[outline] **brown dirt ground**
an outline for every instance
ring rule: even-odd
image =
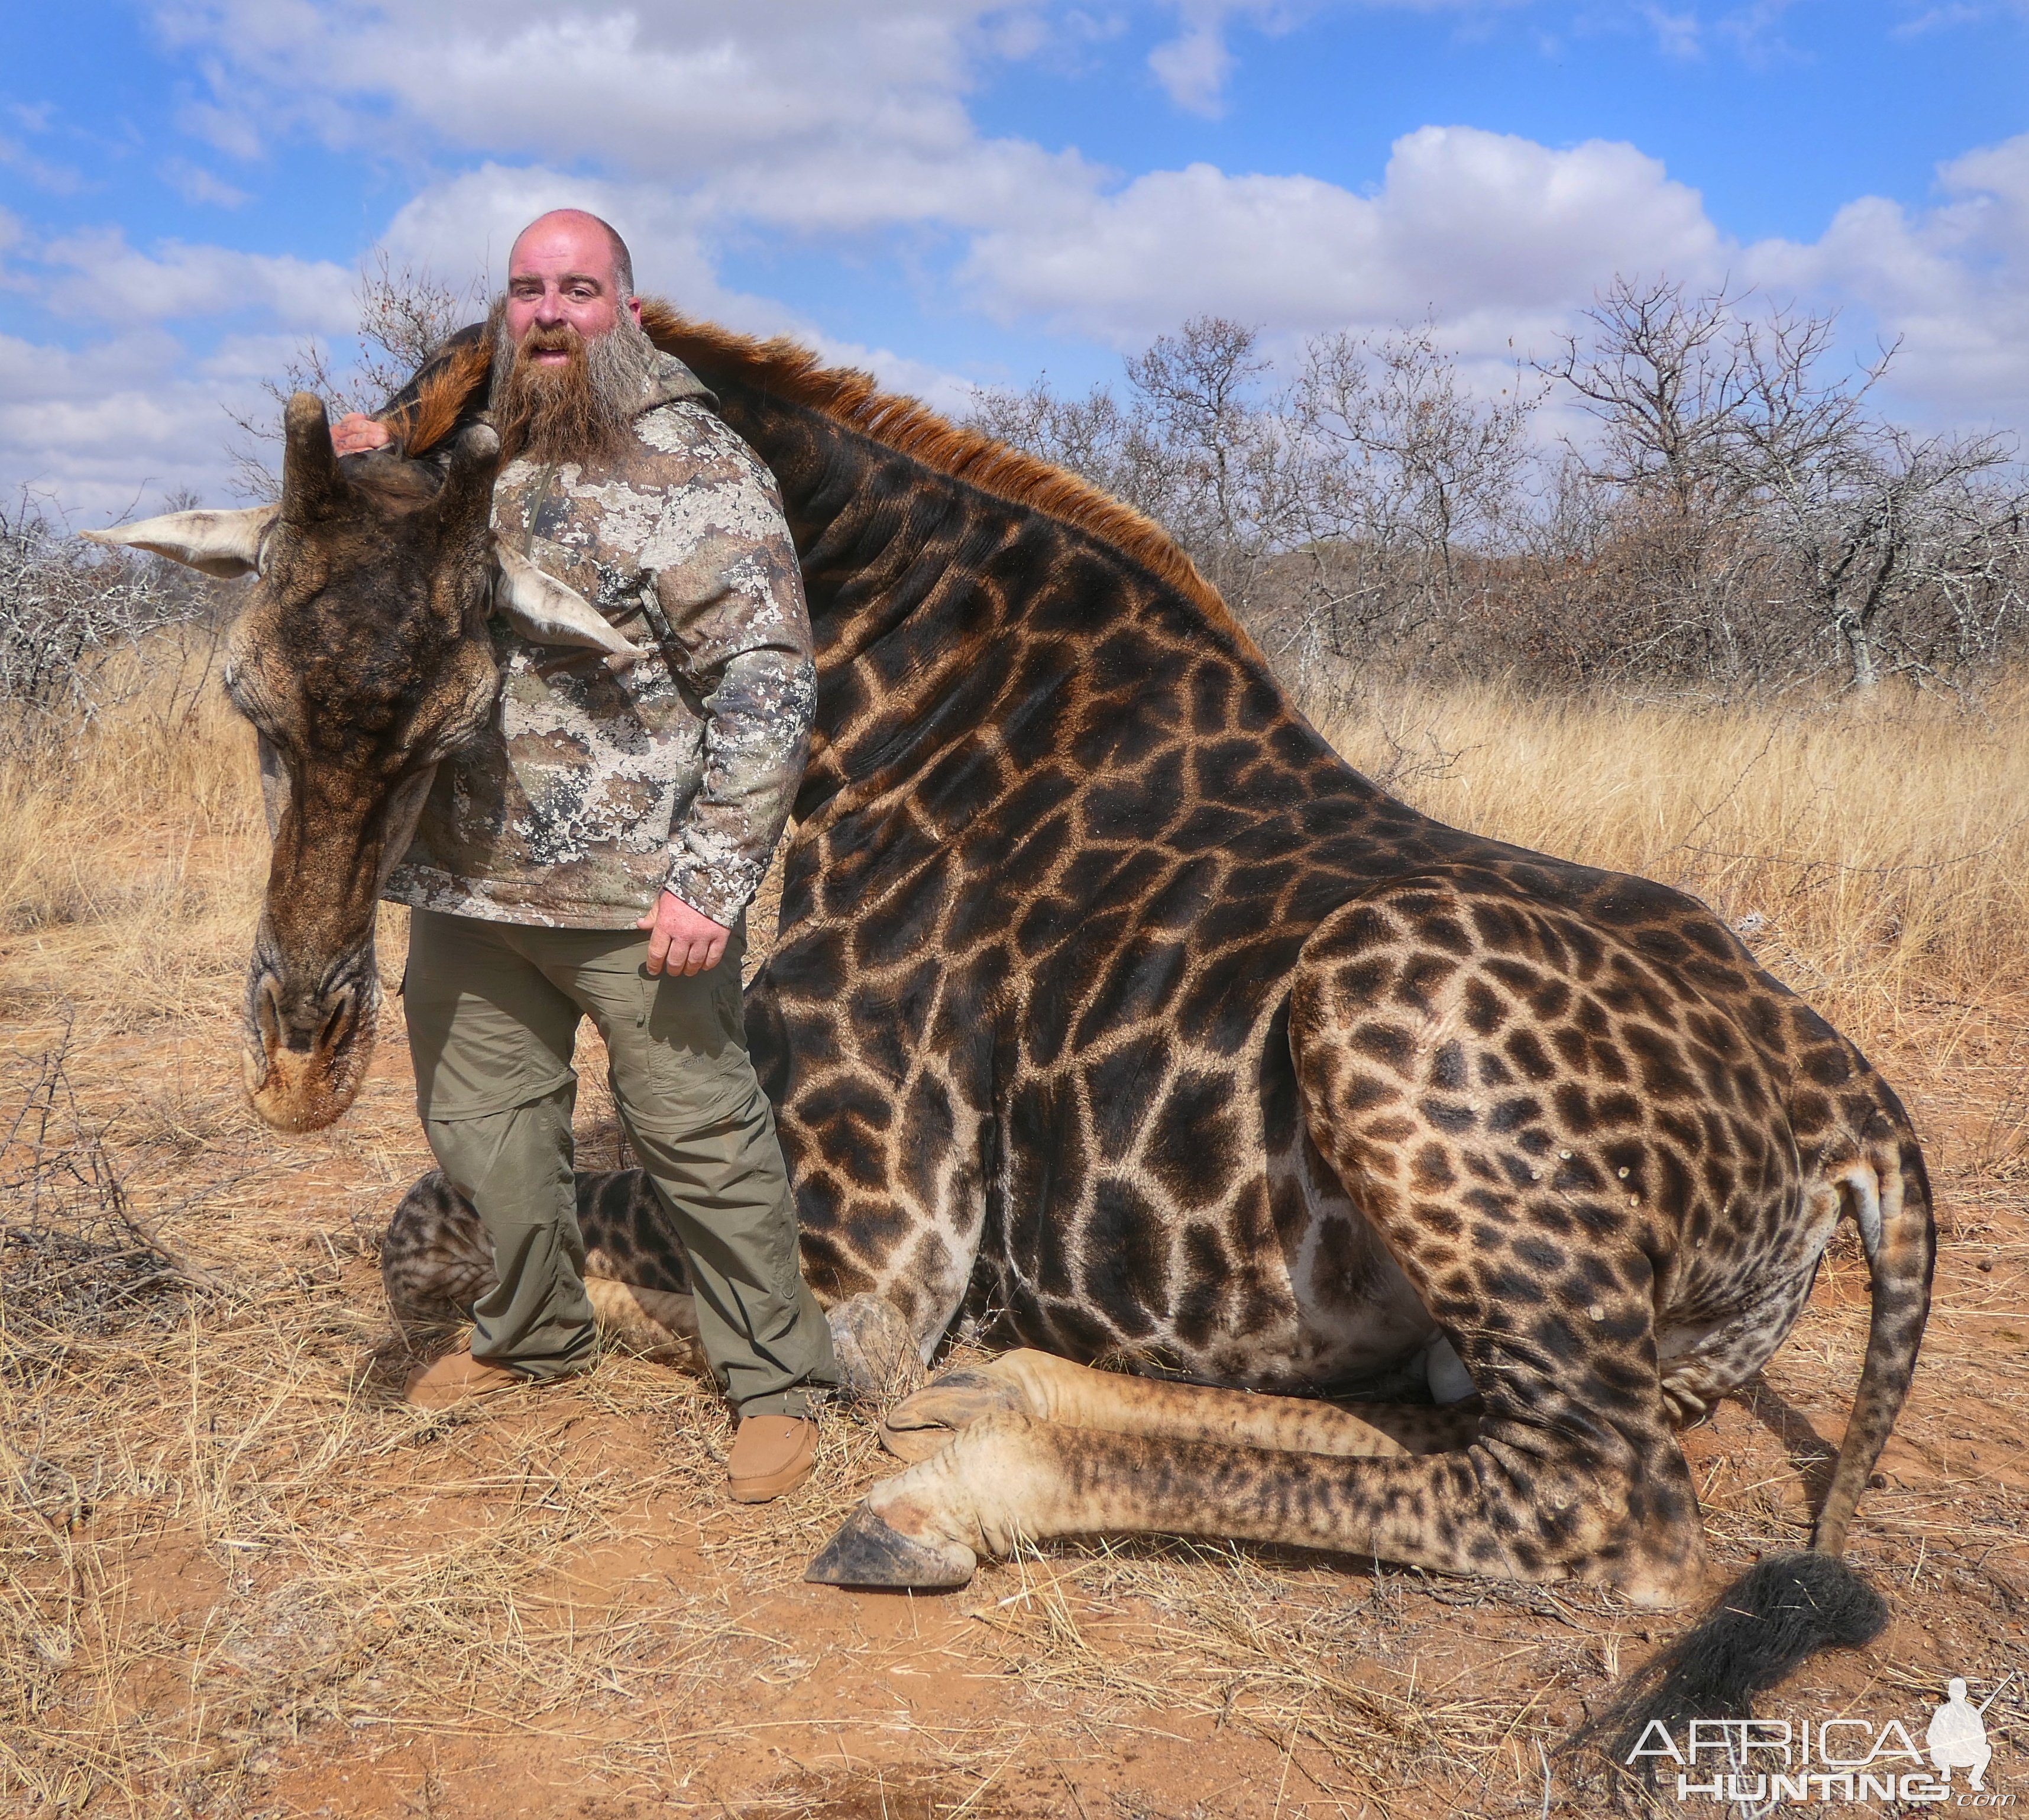
[[[1600,1806],[1549,1759],[1564,1732],[1672,1625],[1601,1593],[1438,1580],[1363,1560],[1156,1540],[1050,1547],[940,1597],[855,1595],[802,1584],[801,1567],[885,1463],[862,1414],[836,1414],[813,1482],[771,1507],[731,1506],[719,1489],[725,1413],[694,1380],[618,1355],[581,1384],[435,1418],[404,1407],[373,1249],[400,1188],[426,1164],[396,1011],[359,1108],[334,1132],[292,1140],[260,1128],[237,1097],[226,993],[210,1013],[72,1029],[69,1071],[139,1215],[199,1283],[161,1278],[110,1312],[1,1331],[0,1813],[142,1816],[829,1816],[841,1820],[1589,1814]],[[1764,1707],[1775,1715],[1923,1721],[1953,1673],[1984,1692],[2029,1662],[2029,1473],[2021,1447],[2029,1385],[2025,1228],[2029,1031],[1960,1005],[1905,1020],[1881,1063],[1905,1090],[1930,1150],[1945,1225],[1937,1309],[1916,1388],[1856,1528],[1852,1557],[1892,1598],[1893,1629],[1864,1656],[1821,1658]],[[1719,1555],[1731,1568],[1805,1536],[1807,1479],[1837,1443],[1864,1344],[1864,1272],[1847,1236],[1766,1381],[1686,1438]],[[61,1006],[34,986],[35,935],[0,943],[2,1050],[32,1058],[60,1045]],[[2029,1677],[2018,1674],[1986,1715],[2000,1792],[2023,1788]],[[610,1108],[589,1084],[580,1112],[589,1160],[614,1154]]]

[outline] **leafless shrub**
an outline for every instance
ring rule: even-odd
[[[1373,337],[1339,333],[1311,339],[1288,382],[1278,384],[1251,329],[1219,318],[1196,318],[1126,363],[1124,399],[1103,385],[1075,399],[1035,387],[980,394],[973,423],[1083,474],[1164,522],[1244,618],[1313,711],[1332,713],[1372,669],[1463,681],[1506,676],[1567,690],[1611,685],[1719,696],[1827,678],[1864,692],[1893,674],[1929,685],[1990,671],[2029,641],[2029,489],[1999,436],[1919,436],[1882,418],[1871,400],[1894,350],[1850,372],[1835,370],[1834,319],[1669,283],[1615,280],[1559,353],[1489,396],[1473,388],[1429,325]],[[1598,427],[1581,445],[1547,445],[1534,431],[1538,407],[1553,392],[1577,402]]]
[[[0,1078],[0,1371],[13,1376],[30,1367],[42,1337],[53,1334],[102,1335],[125,1324],[142,1298],[186,1280],[180,1267],[135,1217],[105,1141],[105,1127],[81,1110],[70,1079],[68,1033],[54,1049],[17,1063]]]
[[[147,677],[140,667],[119,661],[144,634],[211,618],[211,592],[199,578],[154,558],[99,554],[58,532],[33,502],[24,497],[10,511],[0,507],[0,752],[35,750],[72,734],[139,689]],[[187,689],[172,705],[179,711],[188,708]]]

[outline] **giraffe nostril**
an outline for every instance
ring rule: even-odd
[[[263,979],[256,998],[256,1026],[263,1049],[271,1053],[280,1046],[281,1036],[279,986],[272,975]]]
[[[339,994],[317,1031],[315,1046],[320,1052],[336,1046],[343,1039],[352,1020],[354,1002],[352,993],[347,991]]]

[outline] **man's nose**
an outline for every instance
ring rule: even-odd
[[[546,289],[537,304],[533,320],[540,325],[550,326],[565,321],[566,318],[562,307],[562,301],[560,290]]]

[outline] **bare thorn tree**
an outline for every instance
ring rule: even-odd
[[[376,410],[473,314],[486,294],[484,280],[459,291],[423,272],[395,265],[382,249],[358,280],[359,327],[349,361],[313,339],[305,340],[278,379],[265,382],[263,389],[277,408],[268,414],[228,412],[239,436],[233,455],[236,483],[243,496],[264,500],[279,496],[279,475],[272,463],[280,448],[280,408],[295,390],[310,390],[323,398],[333,415]]]
[[[1894,667],[1927,673],[1921,622],[1927,606],[1942,605],[1954,621],[1961,652],[1974,630],[2021,614],[2021,492],[2001,499],[1986,486],[2010,462],[2010,448],[1996,435],[1919,438],[1893,426],[1856,421],[1824,442],[1808,460],[1784,466],[1767,478],[1767,515],[1771,536],[1796,562],[1807,604],[1843,649],[1853,689],[1869,691],[1879,682],[1886,653]],[[2007,558],[2005,583],[1997,565]]]
[[[1339,332],[1310,341],[1291,401],[1301,451],[1300,480],[1293,490],[1307,574],[1299,591],[1305,670],[1320,647],[1339,659],[1383,637],[1396,642],[1452,623],[1469,589],[1488,584],[1486,559],[1505,547],[1525,496],[1530,421],[1541,392],[1516,381],[1493,399],[1474,396],[1428,325],[1374,338]]]
[[[1146,422],[1166,455],[1161,470],[1167,497],[1161,516],[1235,608],[1244,611],[1250,604],[1267,560],[1282,546],[1296,518],[1293,447],[1278,401],[1261,397],[1262,383],[1272,370],[1259,351],[1257,330],[1227,318],[1200,315],[1186,321],[1177,335],[1159,336],[1143,354],[1126,362],[1127,375]]]

